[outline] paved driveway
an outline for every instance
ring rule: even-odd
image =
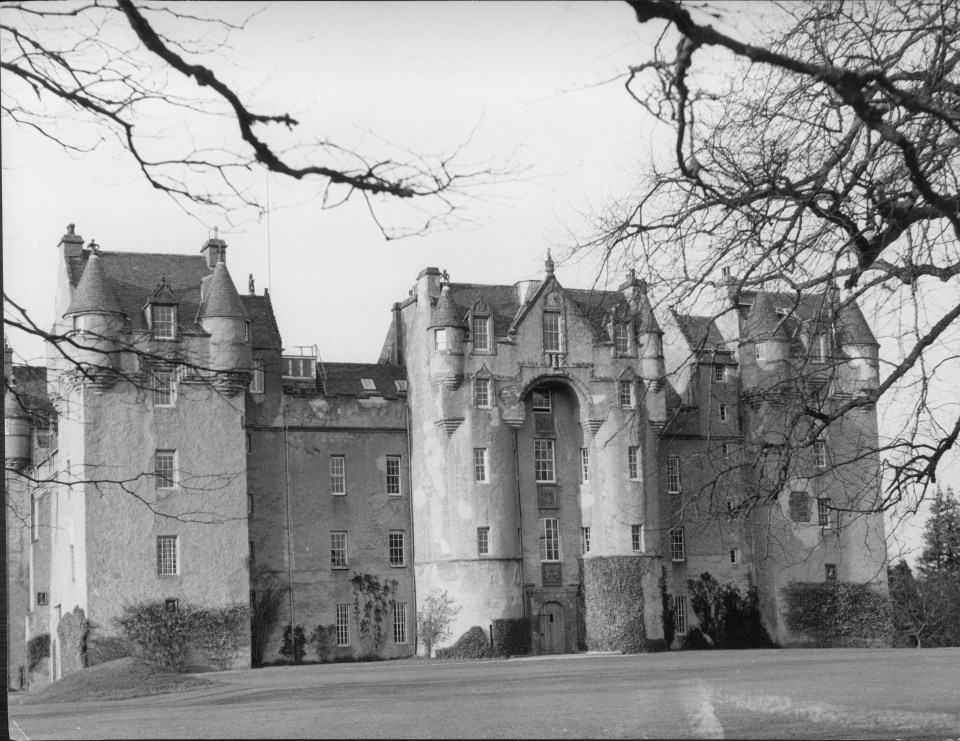
[[[412,661],[277,668],[209,674],[218,687],[116,702],[21,706],[11,695],[10,717],[11,739],[89,738],[531,737],[864,738],[960,738],[960,649],[903,650],[780,650],[737,652],[689,652],[647,655],[584,655],[460,663]]]

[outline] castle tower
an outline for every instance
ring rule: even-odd
[[[234,396],[246,390],[252,377],[252,358],[250,336],[250,320],[223,260],[224,245],[219,253],[220,257],[211,276],[203,280],[202,303],[199,314],[201,327],[210,334],[209,349],[209,368],[216,373],[216,387],[230,396]]]

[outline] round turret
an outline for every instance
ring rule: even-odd
[[[31,458],[31,434],[32,428],[31,417],[25,408],[20,395],[12,388],[7,388],[4,401],[5,431],[5,459],[8,466],[12,468],[20,468],[28,463]]]
[[[72,342],[61,343],[60,347],[70,360],[86,369],[112,370],[116,364],[117,341],[124,322],[124,314],[115,295],[98,254],[94,251],[89,257],[82,276],[74,292],[70,305],[63,315],[64,319],[72,323],[72,329],[68,330]]]
[[[250,339],[250,320],[224,262],[220,260],[216,265],[213,273],[206,281],[200,315],[201,326],[210,336],[210,368],[217,373],[217,385],[229,393],[246,388],[252,375],[252,353]]]
[[[631,280],[634,287],[634,314],[633,319],[637,345],[639,373],[644,380],[658,386],[662,383],[666,373],[662,345],[663,332],[654,314],[647,295],[646,284],[643,280],[636,280],[631,274]]]
[[[877,388],[879,384],[879,345],[856,303],[849,302],[843,304],[837,312],[836,329],[837,343],[846,359],[846,367],[840,370],[840,387],[844,392],[855,394]]]
[[[742,382],[744,389],[769,389],[777,386],[785,380],[789,372],[790,338],[784,325],[784,317],[777,313],[769,296],[763,292],[759,292],[744,325],[739,345],[742,367]]]
[[[437,383],[452,387],[458,386],[463,376],[464,358],[461,348],[465,332],[465,328],[452,298],[449,284],[444,284],[437,303],[433,310],[428,328],[430,346],[429,369],[431,383]]]

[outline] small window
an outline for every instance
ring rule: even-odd
[[[815,466],[819,469],[825,469],[827,466],[827,454],[826,443],[823,441],[814,441],[814,454]]]
[[[264,360],[253,360],[253,373],[251,381],[250,390],[251,393],[260,394],[264,393]]]
[[[726,422],[728,419],[728,406],[721,404],[719,407],[719,418],[721,422]]]
[[[733,500],[727,499],[725,503],[727,513],[732,516],[736,514],[736,509]]]
[[[826,580],[837,580],[837,568],[835,564],[825,564],[825,576]]]
[[[813,337],[811,341],[811,359],[814,364],[822,364],[826,362],[826,349],[827,339],[825,335],[821,334]]]
[[[350,629],[349,625],[350,613],[350,604],[338,604],[336,607],[336,645],[342,647],[350,645]]]
[[[557,353],[562,351],[561,335],[560,328],[560,314],[556,312],[544,312],[542,321],[543,337],[543,346],[544,352],[551,353]]]
[[[755,355],[757,360],[766,360],[766,350],[764,342],[757,342],[755,346]]]
[[[483,316],[474,316],[472,319],[472,334],[473,348],[474,352],[480,351],[485,352],[490,350],[489,325],[489,317]]]
[[[681,562],[685,561],[685,552],[684,527],[678,527],[671,530],[671,560],[675,562]]]
[[[490,379],[478,378],[473,381],[474,399],[474,405],[479,408],[490,408]]]
[[[361,382],[363,389],[367,391],[376,391],[376,386],[374,380],[367,378],[362,378]]]
[[[175,374],[172,369],[161,369],[154,372],[153,400],[155,407],[171,407],[175,406],[176,394],[176,385]]]
[[[330,533],[331,568],[336,569],[344,569],[348,567],[347,538],[347,531],[335,531]]]
[[[631,525],[631,549],[636,552],[641,552],[645,551],[645,541],[643,528],[642,524]]]
[[[255,545],[253,541],[248,541],[248,545],[249,549],[248,556],[249,565],[252,567],[255,563]]]
[[[332,455],[330,458],[330,470],[331,494],[341,496],[346,494],[345,469],[345,455]]]
[[[589,481],[590,473],[590,469],[589,450],[586,448],[580,448],[580,463],[581,483],[586,483]]]
[[[253,496],[250,492],[247,495],[247,514],[249,515],[253,514],[254,510]]]
[[[155,339],[176,339],[176,306],[166,305],[152,305],[153,335]]]
[[[614,333],[615,351],[617,355],[628,355],[631,350],[630,342],[631,334],[629,322],[614,322]]]
[[[540,388],[535,388],[532,393],[532,407],[533,411],[552,412],[552,398],[550,388]]]
[[[489,527],[479,527],[477,530],[477,551],[479,556],[488,555],[489,553]]]
[[[434,349],[440,351],[444,351],[449,349],[448,344],[448,339],[447,330],[444,328],[439,328],[434,331]]]
[[[618,402],[620,407],[625,408],[634,408],[634,397],[633,382],[628,380],[622,380],[618,382]]]
[[[684,635],[687,631],[687,605],[685,596],[676,596],[674,599],[674,611],[675,633],[678,635]]]
[[[169,598],[164,601],[165,612],[175,613],[179,611],[178,599],[174,598]]]
[[[48,603],[48,592],[37,592],[37,606],[46,606]]]
[[[560,561],[559,528],[557,518],[540,518],[540,525],[539,545],[540,555],[541,562],[556,562]]]
[[[386,494],[393,496],[401,496],[401,475],[400,456],[395,456],[391,455],[386,457]]]
[[[721,383],[725,381],[725,367],[720,364],[715,364],[713,367],[713,380],[716,382],[721,382]]]
[[[248,343],[250,340],[250,324],[247,322],[245,322],[244,327],[244,343]]]
[[[588,526],[581,528],[581,540],[582,552],[585,554],[590,552],[591,548],[591,528]]]
[[[391,567],[402,567],[406,565],[405,556],[405,535],[404,531],[391,531],[389,534],[389,558]]]
[[[822,527],[829,527],[831,524],[831,500],[828,498],[820,498],[817,500],[818,516],[818,524]]]
[[[736,565],[740,563],[740,556],[738,548],[731,548],[729,552],[730,562],[732,565]]]
[[[159,536],[157,539],[157,567],[159,576],[172,576],[178,574],[178,536]]]
[[[474,448],[474,466],[475,482],[480,483],[488,483],[487,470],[487,448]]]
[[[630,480],[638,481],[640,477],[639,466],[639,446],[628,446],[628,473]]]
[[[393,605],[393,636],[395,644],[407,644],[407,620],[406,615],[407,611],[407,607],[406,603],[395,602]]]
[[[535,478],[536,482],[545,483],[554,483],[556,480],[555,472],[554,441],[551,439],[534,439]]]
[[[791,491],[789,497],[789,506],[791,519],[795,522],[810,522],[810,503],[808,495],[805,491]]]
[[[245,443],[246,453],[252,453],[252,438],[251,433],[247,432],[249,433],[245,433]]]
[[[408,388],[407,381],[405,380],[395,380],[396,388],[398,392],[407,392]]]
[[[157,489],[173,489],[176,482],[176,451],[170,451],[158,450],[155,454],[155,480]]]
[[[30,525],[31,535],[31,542],[35,542],[39,540],[39,496],[34,494],[31,498]]]
[[[666,460],[666,476],[667,492],[673,494],[677,494],[681,492],[681,482],[680,457],[668,457]]]
[[[730,457],[732,450],[731,444],[727,443],[721,443],[721,453],[723,457],[728,458]]]

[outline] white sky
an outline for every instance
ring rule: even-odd
[[[389,324],[391,304],[404,298],[423,267],[446,269],[454,282],[507,283],[541,277],[547,249],[560,255],[586,227],[585,215],[629,190],[640,160],[665,151],[664,139],[619,82],[597,85],[650,56],[655,28],[639,25],[626,3],[319,3],[225,4],[190,3],[189,13],[240,16],[262,8],[242,31],[233,32],[216,70],[223,80],[241,90],[257,112],[294,114],[308,138],[325,138],[359,150],[381,146],[377,137],[421,153],[446,153],[465,143],[465,162],[500,161],[523,167],[522,174],[476,193],[456,228],[386,243],[360,199],[334,210],[320,210],[313,187],[270,176],[270,218],[231,226],[222,218],[194,218],[147,184],[123,150],[109,142],[85,157],[73,157],[33,132],[2,123],[4,290],[44,327],[51,324],[58,241],[68,223],[76,223],[78,234],[108,250],[197,253],[214,225],[228,244],[228,265],[239,290],[246,293],[247,275],[253,272],[259,294],[268,283],[285,347],[317,344],[325,361],[376,362]],[[43,349],[36,339],[8,335],[19,362],[42,363]],[[558,278],[568,286],[590,286],[595,275],[584,265],[558,267]],[[744,6],[735,20],[741,26],[757,18],[763,6]],[[955,463],[947,480],[960,480]],[[255,186],[266,189],[266,175]]]

